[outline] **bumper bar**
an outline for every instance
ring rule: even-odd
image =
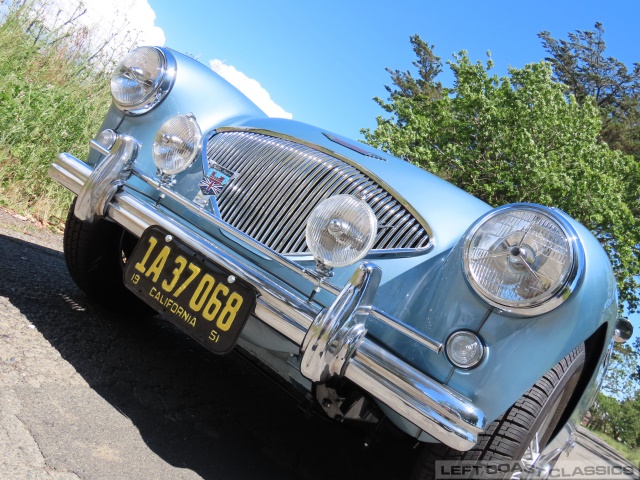
[[[443,443],[458,450],[468,450],[476,444],[478,434],[484,430],[486,423],[485,415],[467,399],[427,376],[365,337],[357,326],[348,325],[359,333],[354,342],[348,346],[348,354],[341,356],[341,352],[334,352],[336,365],[331,373],[342,374],[370,394]],[[253,285],[258,293],[255,316],[299,346],[322,342],[317,330],[329,312],[339,307],[338,302],[347,305],[353,302],[356,316],[365,317],[376,310],[370,305],[361,305],[360,300],[367,282],[371,283],[370,275],[377,275],[375,265],[363,264],[341,292],[332,306],[323,311],[279,284],[244,261],[220,248],[197,231],[186,228],[162,212],[153,205],[142,201],[121,189],[106,206],[107,216],[139,237],[148,226],[158,225],[210,259]],[[52,178],[76,194],[80,193],[93,173],[92,168],[70,154],[61,153],[51,167],[49,173]],[[313,371],[314,358],[307,358]],[[303,360],[311,348],[303,353]]]

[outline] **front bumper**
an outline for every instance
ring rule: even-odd
[[[338,296],[329,308],[322,310],[311,302],[284,287],[241,258],[218,247],[196,229],[187,228],[152,203],[145,202],[121,188],[124,182],[120,171],[114,176],[105,175],[105,163],[121,161],[117,151],[107,156],[96,169],[67,153],[60,154],[48,172],[53,179],[79,196],[79,200],[93,198],[99,207],[99,215],[105,215],[139,237],[149,226],[158,225],[222,267],[253,285],[258,294],[254,316],[262,321],[302,348],[302,373],[313,381],[321,381],[332,375],[342,375],[411,422],[446,445],[461,451],[468,450],[476,444],[477,436],[486,426],[485,414],[466,398],[424,374],[364,336],[364,318],[371,316],[417,341],[427,348],[439,351],[443,346],[427,338],[403,323],[378,310],[370,304],[379,280],[380,269],[371,263],[362,264],[343,289],[325,283],[312,272],[267,249],[219,219],[206,213],[140,172],[133,172],[158,189],[161,194],[170,196],[223,230],[323,288]]]

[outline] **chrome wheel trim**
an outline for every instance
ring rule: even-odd
[[[552,467],[546,458],[552,458],[557,456],[555,451],[547,455],[542,455],[540,443],[540,439],[546,432],[562,400],[562,396],[559,396],[554,403],[553,406],[538,429],[533,436],[523,455],[518,461],[521,467],[521,471],[513,473],[509,480],[520,480],[537,479],[544,480],[549,478]]]

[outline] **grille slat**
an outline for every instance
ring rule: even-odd
[[[408,246],[412,246],[420,237],[420,226],[416,223],[413,224],[411,228],[411,232],[409,232],[406,236],[406,243]]]
[[[281,204],[286,197],[287,193],[287,185],[293,175],[296,175],[301,165],[296,157],[288,152],[283,156],[275,156],[272,160],[275,164],[273,169],[266,168],[270,170],[267,175],[279,180],[278,182],[272,181],[273,188],[269,189],[265,189],[263,184],[264,178],[262,176],[260,183],[254,187],[259,189],[260,202],[255,202],[251,209],[245,212],[243,225],[247,233],[260,241],[260,228],[274,215],[278,215],[279,211],[274,211],[270,217],[268,212],[274,209],[274,206]],[[281,160],[281,165],[276,163]]]
[[[306,220],[313,209],[321,200],[337,194],[353,194],[365,199],[373,209],[381,226],[373,250],[413,250],[428,247],[429,236],[424,226],[384,188],[354,166],[324,152],[289,140],[253,132],[241,131],[226,131],[212,135],[207,144],[207,159],[237,173],[236,177],[217,199],[222,219],[273,250],[283,254],[302,254],[309,253],[305,240]]]
[[[262,227],[259,231],[259,236],[267,236],[264,240],[266,243],[270,243],[274,235],[277,235],[278,231],[286,233],[292,219],[299,217],[300,203],[300,195],[306,195],[311,186],[316,185],[325,178],[324,169],[321,165],[300,164],[296,169],[292,170],[289,176],[283,180],[283,188],[287,189],[288,184],[293,179],[297,179],[298,186],[294,189],[289,189],[286,200],[282,201],[278,208],[279,210],[273,219],[279,226],[279,230],[275,230],[266,217],[262,223]],[[273,229],[269,234],[265,229]],[[294,211],[299,215],[293,216]],[[279,239],[274,239],[275,244]],[[308,167],[311,167],[310,172]]]
[[[247,227],[239,227],[243,222],[247,222],[262,204],[257,202],[251,205],[247,205],[243,198],[247,198],[252,199],[258,197],[264,190],[263,181],[270,176],[275,177],[283,172],[286,172],[288,166],[296,161],[296,157],[289,152],[283,151],[274,156],[266,161],[262,161],[261,153],[256,149],[247,150],[247,155],[240,158],[255,158],[254,166],[258,167],[253,170],[243,168],[243,164],[239,162],[234,164],[235,172],[243,172],[242,177],[234,180],[234,184],[238,185],[239,189],[235,191],[234,199],[230,201],[226,201],[224,197],[226,190],[220,198],[220,205],[224,210],[227,216],[226,221],[232,224],[238,223],[238,227],[242,230]],[[249,175],[243,175],[246,170]]]

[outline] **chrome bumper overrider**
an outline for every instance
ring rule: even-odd
[[[220,248],[194,229],[187,228],[163,212],[153,204],[144,202],[120,188],[121,178],[97,178],[93,168],[70,154],[62,153],[50,167],[50,176],[72,192],[89,197],[85,184],[98,191],[108,191],[107,198],[100,194],[96,216],[107,216],[139,237],[148,226],[158,225],[210,259],[253,285],[257,292],[256,317],[301,347],[302,373],[313,381],[321,381],[332,375],[342,375],[443,443],[458,450],[468,450],[476,444],[478,434],[487,426],[484,414],[467,399],[427,376],[367,338],[364,320],[370,315],[437,352],[442,346],[374,308],[371,303],[380,279],[380,268],[370,263],[362,263],[344,288],[320,285],[337,295],[334,304],[323,310],[268,277],[241,258]],[[276,254],[270,253],[273,259],[294,269],[307,279],[321,283],[312,273]],[[139,177],[154,185],[163,194],[163,187],[138,172]],[[230,228],[219,219],[212,217],[211,222],[226,230]],[[241,232],[233,231],[234,235],[255,247]],[[103,162],[115,161],[115,153],[106,156]],[[117,188],[105,188],[101,183],[112,183]],[[197,206],[183,205],[197,210]]]

